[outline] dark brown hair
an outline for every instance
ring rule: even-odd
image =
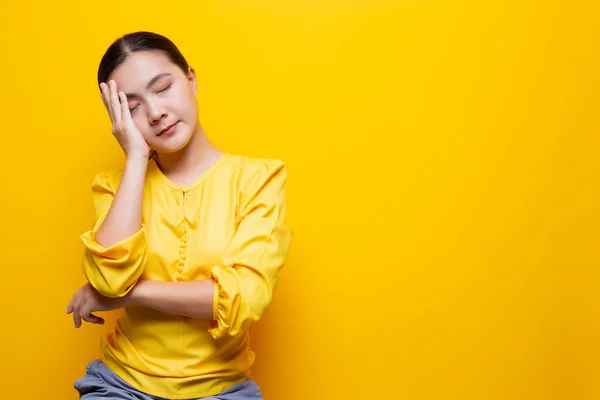
[[[106,51],[100,62],[97,75],[98,85],[103,82],[107,82],[110,75],[116,68],[126,60],[128,56],[135,52],[142,51],[159,51],[166,55],[172,63],[178,66],[187,76],[189,68],[187,61],[174,43],[166,37],[156,33],[145,31],[139,31],[124,35],[113,42]]]

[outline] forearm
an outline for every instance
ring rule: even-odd
[[[147,169],[147,158],[136,156],[127,159],[121,180],[113,201],[106,217],[96,233],[96,241],[101,245],[105,247],[109,247],[129,237],[137,232],[141,228],[142,218],[142,209],[145,177]]]
[[[191,318],[212,320],[213,314],[214,281],[210,279],[205,280],[178,282],[172,282],[145,280],[139,281],[129,294],[125,304],[130,305],[136,305],[146,307],[165,312],[186,316]]]

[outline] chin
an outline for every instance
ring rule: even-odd
[[[158,137],[157,143],[152,147],[157,153],[161,153],[165,154],[176,153],[184,149],[189,143],[191,139],[191,135],[183,132],[177,132],[180,133],[174,136],[162,139],[161,137]]]

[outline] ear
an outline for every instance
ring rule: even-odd
[[[195,70],[191,67],[188,67],[188,80],[190,81],[190,85],[191,84],[195,94],[197,94],[197,82]]]

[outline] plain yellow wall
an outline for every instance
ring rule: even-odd
[[[259,356],[253,373],[268,400],[397,399],[596,399],[600,397],[599,251],[600,217],[598,110],[600,106],[600,10],[596,1],[493,1],[361,0],[105,2],[9,2],[0,15],[1,44],[0,205],[1,280],[0,399],[77,399],[71,384],[98,353],[98,336],[111,326],[75,328],[63,312],[73,292],[82,284],[80,234],[90,226],[93,214],[89,184],[97,171],[119,167],[124,159],[112,135],[95,83],[96,66],[107,45],[120,34],[135,30],[154,30],[172,37],[199,73],[201,122],[214,142],[226,151],[285,159],[289,169],[289,222],[295,233],[290,259],[273,304],[264,320],[253,328],[253,344]]]

